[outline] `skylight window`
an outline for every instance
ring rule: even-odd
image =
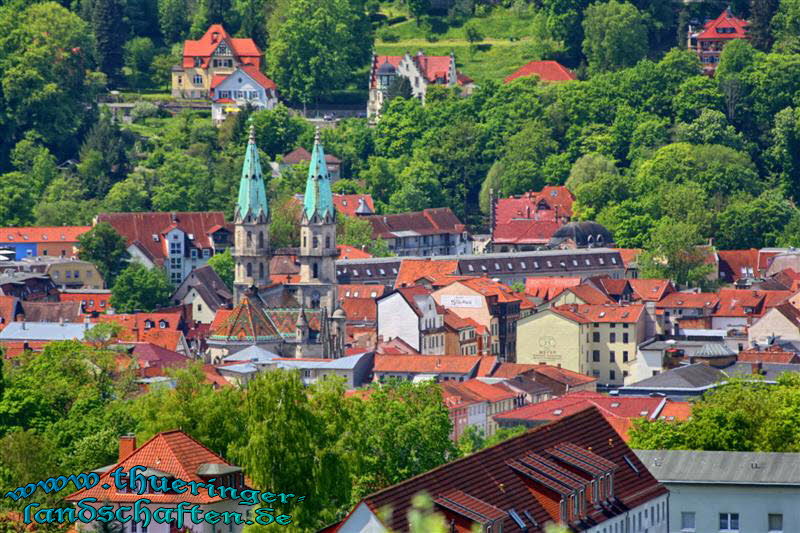
[[[527,269],[526,263],[524,261],[520,263],[522,269]]]

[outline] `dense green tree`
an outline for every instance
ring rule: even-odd
[[[124,46],[124,64],[127,70],[126,75],[129,84],[135,88],[143,88],[152,84],[151,77],[151,68],[156,50],[152,40],[147,37],[137,37],[128,41]]]
[[[589,5],[584,12],[583,28],[584,32],[583,51],[592,72],[600,72],[618,69],[634,65],[637,61],[645,57],[647,52],[647,31],[640,12],[630,3],[611,0],[606,3],[597,3]]]
[[[266,0],[233,0],[233,6],[238,18],[240,22],[238,34],[252,38],[261,49],[265,49],[268,41],[267,30],[267,21],[273,6],[273,2]]]
[[[704,110],[717,110],[722,111],[724,103],[723,97],[716,82],[707,76],[695,76],[684,81],[680,86],[673,100],[674,115],[676,119],[685,122],[689,122],[699,117]]]
[[[113,116],[108,112],[103,112],[98,120],[89,132],[81,146],[78,170],[89,197],[98,199],[104,197],[113,184],[123,179],[128,171],[128,161],[126,150],[128,145],[127,134],[123,133]]]
[[[403,0],[406,5],[410,15],[416,19],[418,25],[421,17],[425,15],[429,11],[430,7],[430,0]]]
[[[291,195],[286,195],[276,199],[271,202],[270,242],[274,248],[297,247],[300,245],[300,221],[302,213],[301,206]]]
[[[157,171],[158,181],[153,187],[151,197],[153,209],[157,211],[202,211],[207,209],[208,203],[211,198],[211,176],[206,162],[198,158],[179,152],[169,152],[164,158],[164,162]]]
[[[768,247],[776,245],[783,230],[793,217],[797,216],[797,209],[777,191],[767,191],[755,198],[744,196],[734,199],[717,217],[718,230],[714,233],[717,246],[723,249],[743,249]]]
[[[601,177],[609,175],[619,175],[619,172],[614,161],[603,155],[598,153],[589,153],[582,156],[575,161],[570,171],[569,177],[564,185],[572,191],[574,191],[582,184],[591,182]]]
[[[348,245],[365,251],[377,257],[385,257],[391,255],[386,241],[380,238],[374,238],[373,233],[372,224],[367,220],[356,217],[341,216],[338,220],[337,229],[337,244]]]
[[[34,208],[34,214],[37,225],[50,226],[75,225],[88,225],[99,210],[99,202],[92,200],[85,200],[81,184],[75,176],[62,176],[53,180],[47,187]]]
[[[441,397],[441,390],[435,383],[429,383],[414,385],[408,382],[398,382],[374,387],[366,400],[356,399],[353,411],[354,436],[368,436],[352,443],[354,468],[357,473],[354,480],[354,498],[359,498],[378,489],[409,478],[442,464],[456,452],[449,438],[451,426],[447,412]]]
[[[135,171],[123,180],[114,184],[111,188],[103,201],[103,210],[113,212],[140,212],[149,210],[150,204],[150,186],[145,177],[141,172]]]
[[[744,136],[731,125],[724,114],[720,111],[704,109],[697,118],[690,123],[679,123],[675,125],[674,136],[676,142],[686,142],[699,145],[706,144],[716,144],[740,151],[746,149]]]
[[[26,134],[35,133],[60,160],[75,151],[79,133],[93,118],[91,111],[95,96],[102,83],[102,79],[86,70],[92,61],[88,56],[92,49],[91,32],[87,24],[76,15],[54,2],[42,2],[20,7],[16,4],[6,4],[0,8],[0,25],[3,29],[0,39],[0,128],[0,170],[7,166],[8,151]]]
[[[95,38],[95,57],[99,70],[106,74],[112,86],[118,84],[121,79],[121,69],[123,65],[123,46],[126,34],[123,21],[123,8],[119,0],[93,0],[92,26]]]
[[[157,267],[148,268],[138,262],[131,262],[116,278],[112,286],[111,306],[118,312],[125,313],[137,311],[151,311],[169,304],[173,288],[163,269]]]
[[[229,28],[234,27],[232,17],[236,13],[232,8],[232,4],[231,0],[198,0],[195,5],[191,28],[191,33],[196,39],[203,35],[211,24],[221,24]]]
[[[97,267],[107,286],[112,286],[117,275],[125,268],[128,258],[127,248],[124,240],[108,222],[99,222],[90,230],[79,237],[79,250],[78,255],[80,259],[92,262]]]
[[[748,32],[748,38],[756,48],[767,52],[771,48],[773,41],[773,18],[778,10],[780,0],[750,0],[750,14]]]
[[[34,219],[33,210],[37,195],[36,184],[31,182],[25,174],[16,171],[0,175],[0,220],[4,226],[20,226],[31,225]]]
[[[159,27],[166,43],[175,43],[184,38],[189,28],[189,24],[187,18],[187,6],[185,0],[158,0]]]
[[[224,252],[218,253],[213,256],[208,260],[208,264],[225,283],[229,289],[233,290],[234,274],[235,264],[230,249],[226,249]]]
[[[706,252],[697,246],[702,244],[702,238],[698,231],[697,227],[687,222],[676,220],[667,217],[660,219],[651,232],[647,250],[640,255],[638,260],[641,278],[671,279],[680,286],[705,286],[708,282],[708,277],[711,273],[713,266],[705,262]]]
[[[800,52],[800,1],[796,0],[780,0],[778,9],[771,22],[773,30],[774,43],[771,50],[781,53],[796,53]]]
[[[496,192],[501,196],[506,196],[510,194],[519,194],[532,190],[539,190],[548,183],[548,175],[545,168],[545,162],[549,156],[557,151],[558,145],[552,138],[552,131],[541,121],[532,121],[508,140],[505,153],[498,163],[502,166],[502,172],[498,172],[497,179]]]
[[[250,121],[255,130],[258,147],[271,159],[289,152],[296,148],[301,137],[310,127],[306,121],[299,117],[293,116],[285,106],[279,104],[274,109],[254,112],[251,116]]]
[[[334,89],[343,88],[356,70],[366,65],[371,52],[363,43],[371,41],[371,27],[365,13],[363,2],[354,0],[291,0],[285,9],[276,11],[282,18],[281,22],[271,25],[267,62],[269,73],[281,89],[284,96],[305,106],[314,103]]]

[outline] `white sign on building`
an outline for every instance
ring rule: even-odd
[[[482,308],[482,298],[478,296],[446,295],[442,295],[441,300],[441,304],[447,308]]]

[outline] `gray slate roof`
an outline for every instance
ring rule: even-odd
[[[247,362],[258,364],[265,364],[280,356],[256,345],[252,345],[246,348],[224,358],[223,362],[232,362],[236,361]]]
[[[737,355],[723,343],[706,343],[693,355],[697,357],[710,358],[717,358],[715,357],[723,358]]]
[[[282,368],[313,369],[338,370],[352,370],[367,353],[363,353],[335,359],[320,359],[316,361],[306,360],[285,360],[277,361],[277,367]]]
[[[746,484],[800,485],[800,453],[739,452],[674,450],[634,450],[635,453],[659,482]]]
[[[6,326],[0,333],[0,341],[10,341],[14,340],[23,341],[49,341],[72,340],[72,339],[83,340],[85,331],[90,327],[83,323],[63,323],[63,324],[51,322],[10,322]]]
[[[696,364],[688,365],[669,370],[630,385],[631,388],[678,389],[705,387],[726,379],[725,373],[718,369],[704,364],[698,363]]]

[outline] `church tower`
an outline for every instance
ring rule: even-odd
[[[336,243],[336,212],[334,207],[330,176],[325,160],[325,155],[320,139],[319,127],[317,129],[306,184],[300,234],[301,244],[298,258],[300,265],[300,281],[298,285],[302,293],[302,306],[308,308],[322,308],[327,310],[328,316],[337,308],[338,302],[337,297],[335,260],[338,254]]]
[[[270,259],[269,246],[269,211],[263,175],[256,144],[254,130],[251,126],[240,182],[234,221],[235,226],[233,255],[235,264],[234,302],[237,306],[247,290],[252,287],[259,289],[270,285],[269,266]]]

